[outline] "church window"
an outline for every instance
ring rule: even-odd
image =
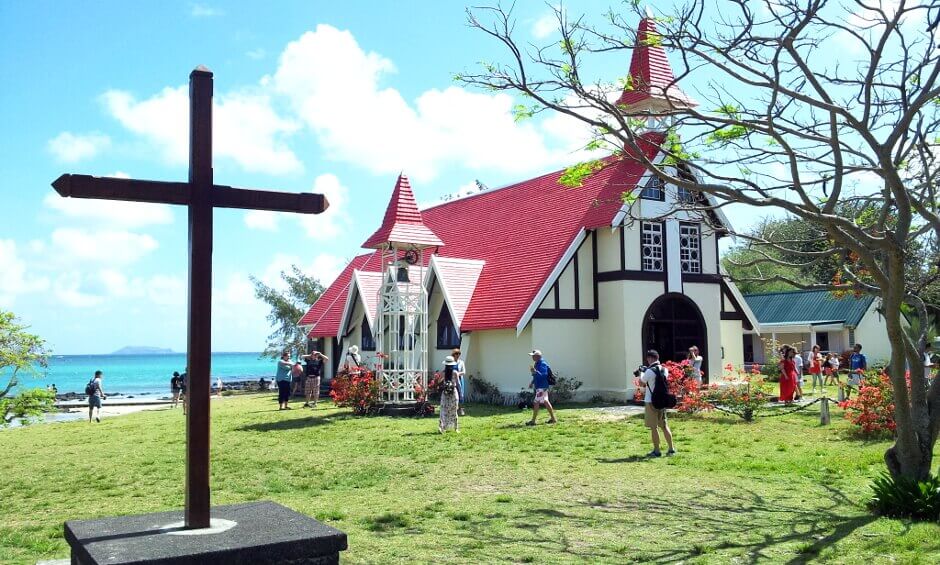
[[[642,222],[641,226],[642,238],[642,266],[644,271],[652,271],[663,272],[664,266],[663,224],[659,222]]]
[[[361,325],[361,349],[364,351],[375,351],[376,347],[374,337],[367,318],[364,315]]]
[[[662,180],[654,175],[651,176],[641,194],[641,198],[653,200],[664,201],[665,199],[665,192]]]
[[[442,304],[440,313],[437,323],[437,349],[452,349],[460,346],[460,336],[450,314],[446,304]]]
[[[681,269],[682,273],[702,273],[701,258],[701,242],[700,225],[692,223],[680,223],[680,253]]]
[[[694,200],[692,192],[690,189],[683,187],[677,187],[677,197],[679,202],[685,204],[690,204],[694,203]]]

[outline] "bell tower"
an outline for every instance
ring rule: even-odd
[[[428,250],[442,246],[443,242],[424,223],[407,177],[401,173],[396,183],[381,226],[362,246],[380,251],[383,277],[378,296],[376,347],[379,360],[379,368],[376,375],[386,404],[414,403],[416,384],[426,389],[428,368],[427,334],[428,326],[428,295],[424,287],[425,271],[429,261]]]

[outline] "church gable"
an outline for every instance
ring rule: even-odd
[[[562,259],[566,261],[559,275],[545,282],[549,288],[532,318],[589,319],[596,319],[598,315],[596,296],[596,233],[592,231],[585,236],[572,254]]]

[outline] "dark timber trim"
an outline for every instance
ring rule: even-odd
[[[719,275],[699,273],[682,274],[685,282],[692,283],[698,283],[721,284],[723,278]]]
[[[574,306],[575,310],[580,310],[580,273],[578,257],[580,253],[580,245],[573,258],[574,276]]]
[[[597,232],[595,229],[592,233],[592,267],[593,289],[593,309],[594,319],[599,319],[599,307],[598,303],[599,299],[598,274],[598,255]]]
[[[726,281],[723,278],[720,282],[722,292],[727,293],[727,297],[730,301],[735,310],[736,313],[741,315],[742,326],[747,330],[753,330],[753,326],[744,314],[744,309],[731,292],[729,287]]]
[[[620,271],[607,271],[597,273],[597,280],[601,282],[606,282],[624,280],[649,281],[666,281],[666,273],[657,271],[627,270]]]
[[[557,308],[552,310],[548,309],[538,310],[534,313],[533,318],[544,319],[597,319],[593,309],[563,309]]]

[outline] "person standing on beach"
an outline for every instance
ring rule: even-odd
[[[181,385],[181,394],[183,413],[185,415],[187,415],[188,405],[188,397],[187,393],[188,381],[188,367],[185,367],[184,372],[180,375]]]
[[[285,350],[277,364],[277,369],[275,378],[278,389],[278,394],[279,410],[289,410],[288,402],[290,397],[291,389],[291,376],[292,368],[294,363],[290,360],[290,352]]]
[[[312,353],[304,356],[306,362],[305,366],[306,380],[304,386],[304,390],[306,397],[305,407],[315,408],[319,398],[321,379],[324,362],[330,359],[318,351],[313,351]]]
[[[102,405],[102,400],[106,398],[102,385],[103,371],[97,370],[94,375],[87,388],[89,393],[88,397],[89,413],[89,424],[92,421],[94,409],[98,408],[98,415],[94,417],[95,421],[100,423],[100,412]]]
[[[183,384],[183,380],[179,373],[179,372],[174,371],[173,375],[170,382],[171,386],[171,390],[174,410],[177,406],[182,392]]]

